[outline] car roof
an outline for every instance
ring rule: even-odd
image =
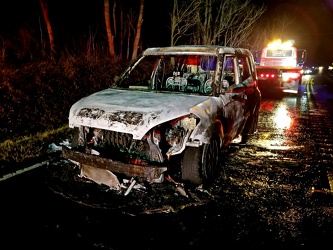
[[[161,47],[149,48],[144,51],[143,55],[193,55],[207,55],[216,56],[220,54],[227,53],[235,53],[237,49],[233,48],[224,46],[214,45],[177,45],[179,46]]]

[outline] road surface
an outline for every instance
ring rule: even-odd
[[[333,234],[333,201],[330,183],[333,163],[333,127],[330,106],[333,95],[326,90],[331,88],[326,76],[318,75],[312,82],[311,78],[302,85],[301,94],[297,96],[287,94],[279,98],[273,98],[263,95],[257,134],[245,145],[234,144],[225,153],[224,171],[210,190],[188,190],[188,196],[184,196],[172,185],[161,188],[153,188],[148,192],[133,191],[125,197],[117,195],[91,183],[76,183],[68,173],[60,171],[54,174],[55,163],[37,168],[0,182],[1,212],[1,241],[2,249],[29,248],[57,249],[74,247],[78,249],[170,249],[174,248],[197,249],[228,246],[254,248],[284,247],[296,249],[328,247],[332,244]]]

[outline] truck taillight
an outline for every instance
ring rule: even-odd
[[[265,78],[275,78],[276,76],[276,74],[264,73],[259,74],[260,77]]]

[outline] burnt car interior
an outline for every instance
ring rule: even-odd
[[[203,95],[212,95],[213,89],[212,84],[218,76],[216,75],[217,57],[212,56],[186,55],[168,56],[164,55],[157,58],[154,56],[147,56],[143,58],[144,62],[140,63],[127,72],[132,76],[125,77],[121,82],[118,82],[118,87],[123,87],[131,89],[136,89],[181,92],[195,93]],[[224,64],[223,75],[221,81],[223,83],[218,91],[219,93],[223,93],[229,86],[233,87],[249,77],[250,75],[250,70],[248,67],[248,63],[243,61],[244,66],[239,64],[238,59],[235,55],[226,55],[224,59]],[[239,73],[239,68],[244,69]],[[151,72],[150,76],[145,72]]]
[[[211,85],[215,76],[216,64],[217,58],[212,56],[199,56],[195,55],[191,56],[183,56],[162,56],[158,58],[148,56],[144,58],[145,62],[140,64],[152,70],[143,70],[141,66],[134,68],[131,72],[131,78],[132,82],[124,81],[118,86],[132,88],[144,88],[156,90],[162,90],[180,92],[185,92],[205,94],[209,94],[213,91]],[[152,72],[151,76],[143,75],[139,72]],[[135,80],[133,81],[133,76],[135,76]]]

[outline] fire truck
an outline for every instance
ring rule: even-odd
[[[256,67],[257,71],[259,88],[263,90],[275,91],[297,94],[299,91],[299,87],[302,83],[302,74],[303,66],[306,60],[306,50],[297,48],[293,46],[293,41],[282,42],[278,40],[269,44],[264,48],[262,49],[260,53],[256,52],[254,56],[256,61]]]

